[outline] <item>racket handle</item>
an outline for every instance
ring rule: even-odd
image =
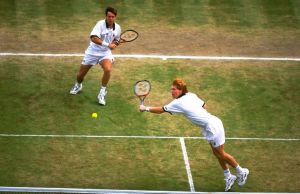
[[[145,96],[139,96],[140,101],[140,105],[144,105]]]

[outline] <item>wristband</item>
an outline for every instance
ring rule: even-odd
[[[102,41],[102,45],[108,47],[109,45],[110,44],[104,41]]]
[[[145,111],[146,109],[146,112],[150,112],[150,107],[146,107]]]

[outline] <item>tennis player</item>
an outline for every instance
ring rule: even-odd
[[[171,93],[174,100],[168,104],[162,107],[151,107],[142,105],[141,104],[139,108],[141,112],[162,113],[168,112],[172,114],[177,113],[181,113],[185,115],[189,120],[202,128],[202,132],[203,136],[207,139],[211,147],[214,154],[217,158],[221,167],[224,171],[225,181],[226,186],[224,191],[229,191],[234,184],[235,181],[238,180],[238,185],[243,186],[246,182],[249,171],[247,168],[243,168],[239,165],[234,157],[229,154],[225,152],[224,148],[225,138],[225,134],[222,122],[219,118],[207,112],[206,108],[206,104],[194,93],[188,92],[186,84],[182,79],[174,79],[171,89]],[[236,169],[237,173],[237,176],[231,174],[228,165]]]
[[[98,21],[90,34],[90,46],[86,49],[84,57],[77,76],[77,81],[70,91],[70,94],[76,94],[81,91],[83,87],[82,83],[86,74],[90,69],[90,68],[99,63],[102,66],[103,72],[102,80],[100,90],[98,96],[98,101],[101,106],[106,104],[105,96],[107,93],[106,88],[111,76],[111,72],[113,61],[114,63],[114,58],[112,54],[112,50],[118,46],[118,41],[120,40],[121,28],[115,21],[117,16],[117,10],[111,7],[107,7],[105,11],[105,15],[106,15],[105,19]]]

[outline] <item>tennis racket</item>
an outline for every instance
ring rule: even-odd
[[[123,32],[122,33],[120,36],[120,41],[117,43],[122,43],[131,42],[137,39],[139,35],[138,32],[137,32],[134,30],[127,30]]]
[[[151,85],[149,81],[145,80],[140,80],[142,81],[137,81],[134,86],[134,93],[140,100],[140,104],[143,105],[144,103],[144,101],[146,97],[150,92],[151,89]]]

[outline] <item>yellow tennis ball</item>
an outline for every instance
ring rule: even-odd
[[[98,116],[98,114],[96,113],[92,113],[92,118],[97,118]]]

